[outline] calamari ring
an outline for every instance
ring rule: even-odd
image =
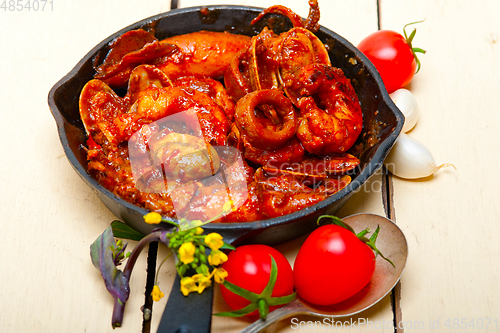
[[[237,102],[235,117],[236,124],[239,129],[247,138],[252,145],[257,148],[269,150],[277,149],[284,146],[295,134],[296,128],[295,110],[288,98],[286,98],[280,90],[272,89],[266,89],[255,91],[246,95]],[[265,127],[258,119],[255,113],[255,109],[260,105],[268,105],[273,106],[282,119],[282,125],[276,127],[276,131],[271,130],[269,127]]]

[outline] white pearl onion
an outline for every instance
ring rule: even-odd
[[[405,133],[409,131],[414,127],[417,122],[419,115],[419,107],[417,102],[415,98],[411,92],[407,89],[401,88],[390,94],[391,98],[395,104],[405,116],[405,120],[402,131]]]

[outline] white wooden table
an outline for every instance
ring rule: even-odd
[[[401,32],[406,23],[426,19],[418,28],[414,44],[429,52],[421,57],[422,68],[408,88],[417,97],[421,112],[420,121],[410,134],[430,148],[438,163],[452,162],[458,170],[445,169],[425,180],[407,181],[378,173],[337,214],[342,217],[359,211],[391,216],[402,229],[409,242],[409,256],[406,270],[399,286],[377,305],[351,319],[357,323],[371,321],[372,325],[345,327],[338,331],[373,332],[500,332],[500,245],[497,234],[500,211],[498,191],[500,158],[497,152],[500,115],[497,99],[500,88],[500,27],[497,16],[500,11],[500,2],[484,0],[470,1],[398,0],[322,0],[320,4],[322,25],[338,33],[357,45],[363,37],[380,28]],[[169,10],[169,1],[80,0],[40,2],[38,10],[14,7],[18,2],[26,6],[29,0],[1,1],[6,6],[0,8],[0,82],[1,118],[0,211],[3,217],[0,230],[0,332],[111,332],[112,297],[108,295],[99,273],[90,263],[89,246],[115,218],[73,171],[64,155],[47,102],[48,90],[63,76],[96,44],[119,29],[143,18]],[[151,322],[144,321],[141,309],[145,302],[145,288],[147,273],[147,252],[141,255],[131,281],[131,295],[126,308],[123,325],[117,332],[156,332],[167,298],[153,305]],[[280,2],[273,0],[237,1],[179,0],[178,7],[220,3],[266,7]],[[249,324],[247,320],[213,317],[213,332],[237,332]],[[166,262],[159,281],[163,291],[168,294],[175,273],[172,263]],[[303,238],[277,246],[292,263]],[[302,16],[307,16],[307,0],[290,0],[285,3]],[[296,332],[290,318],[274,326],[276,332]],[[214,311],[227,309],[216,288]],[[158,260],[165,258],[166,250],[160,245]],[[296,321],[315,321],[313,317],[299,316]],[[308,332],[324,332],[325,328],[303,329]]]

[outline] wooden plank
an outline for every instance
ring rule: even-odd
[[[175,268],[175,263],[174,258],[167,246],[163,244],[159,244],[157,260],[157,268],[161,265],[157,279],[160,290],[164,293],[164,297],[158,302],[154,302],[152,310],[151,327],[151,332],[157,332],[159,324],[169,296],[172,291],[172,286],[176,276],[177,272]],[[175,290],[172,292],[180,292],[180,290]]]
[[[404,24],[426,18],[425,22],[418,25],[414,45],[427,50],[427,55],[421,56],[422,68],[409,87],[419,102],[421,117],[414,130],[408,134],[425,144],[433,153],[437,163],[452,162],[458,169],[445,168],[429,179],[409,181],[394,178],[395,208],[398,223],[404,230],[410,246],[408,265],[402,280],[402,327],[424,326],[424,331],[455,332],[499,332],[500,308],[500,264],[497,259],[500,252],[500,246],[493,233],[498,223],[499,209],[497,189],[500,179],[497,169],[500,159],[496,151],[500,115],[496,107],[500,73],[500,29],[496,15],[500,10],[500,3],[495,1],[407,1],[383,0],[381,10],[382,28],[401,31]]]
[[[2,50],[0,57],[2,116],[0,123],[0,134],[2,142],[2,158],[0,177],[0,209],[3,217],[0,246],[2,274],[0,278],[0,332],[111,332],[112,297],[108,294],[98,270],[92,266],[89,254],[90,245],[115,217],[103,206],[92,191],[83,183],[65,158],[58,136],[54,120],[48,109],[47,96],[50,88],[64,75],[95,45],[112,33],[138,20],[168,9],[168,1],[150,1],[147,6],[138,6],[136,1],[113,0],[104,2],[92,1],[53,1],[53,10],[37,11],[1,11],[0,25]],[[140,308],[144,302],[144,289],[146,278],[145,255],[139,261],[130,282],[131,294],[126,308],[122,331],[142,332],[142,316]]]

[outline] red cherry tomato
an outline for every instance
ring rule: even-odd
[[[331,305],[345,300],[356,294],[368,284],[375,270],[375,255],[372,249],[360,240],[350,231],[338,225],[323,225],[310,234],[298,252],[294,266],[294,278],[296,291],[301,298],[311,303],[319,305]]]
[[[415,35],[416,29],[408,37],[404,31],[405,36],[393,31],[387,30],[380,30],[368,36],[359,43],[358,49],[366,55],[375,66],[380,74],[388,92],[391,93],[400,88],[404,87],[411,81],[419,66],[418,58],[416,57],[415,52],[426,53],[421,49],[412,47],[412,40]]]
[[[237,248],[228,254],[228,259],[222,266],[228,273],[226,280],[249,291],[260,294],[269,282],[271,269],[271,254],[274,259],[278,270],[276,282],[274,289],[272,293],[272,297],[281,297],[289,295],[293,293],[293,272],[290,264],[284,255],[272,247],[264,245],[244,245]],[[220,285],[223,298],[233,310],[238,310],[243,308],[251,303],[244,298],[231,292],[222,285]],[[249,314],[250,316],[257,315],[257,310]],[[272,306],[268,309],[271,311],[279,306]]]

